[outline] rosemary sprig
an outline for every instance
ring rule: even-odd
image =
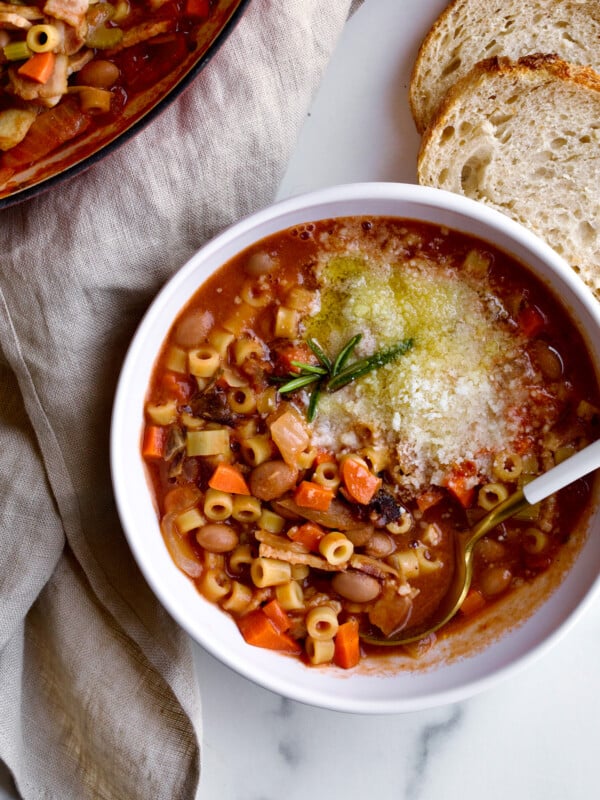
[[[387,349],[377,352],[372,355],[356,361],[348,365],[348,360],[362,337],[362,334],[355,334],[344,346],[333,361],[326,354],[314,339],[307,339],[307,344],[319,361],[319,366],[296,361],[290,363],[300,371],[283,376],[273,377],[274,381],[280,383],[279,393],[288,394],[303,388],[312,386],[307,412],[307,417],[310,422],[314,419],[319,398],[323,392],[334,392],[368,373],[392,361],[397,357],[406,353],[413,345],[413,339],[406,339]]]
[[[397,357],[404,354],[410,350],[413,345],[413,339],[406,339],[387,349],[378,352],[372,355],[359,360],[340,370],[332,375],[327,384],[327,390],[332,392],[336,391],[349,383],[382,366],[392,361]],[[345,358],[341,365],[345,364]]]
[[[326,370],[330,372],[332,370],[333,366],[330,360],[314,339],[307,339],[307,343],[309,347],[315,355],[319,361]]]

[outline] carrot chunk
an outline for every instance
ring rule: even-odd
[[[27,78],[41,84],[47,83],[53,73],[56,60],[56,56],[53,52],[49,51],[48,52],[36,53],[20,66],[17,71],[20,76]]]
[[[346,458],[341,465],[341,476],[347,491],[351,498],[357,502],[365,505],[369,503],[381,486],[382,481],[370,471],[366,465],[354,458]]]
[[[301,648],[297,641],[287,633],[278,631],[277,627],[262,609],[256,609],[237,620],[238,626],[246,642],[251,645],[267,649],[296,654],[301,653]]]
[[[275,626],[280,633],[286,632],[291,626],[290,618],[277,599],[274,598],[263,606],[262,610]]]
[[[446,485],[449,490],[464,508],[469,508],[474,500],[475,488],[467,486],[465,480],[464,476],[452,476],[447,479]]]
[[[325,463],[334,463],[335,465],[336,460],[334,455],[330,451],[322,450],[318,450],[317,454],[315,458],[315,464],[318,465]]]
[[[297,488],[294,495],[294,500],[298,506],[316,510],[327,511],[333,498],[334,494],[332,490],[310,481],[302,481]]]
[[[219,463],[208,483],[211,488],[232,494],[245,495],[249,496],[251,493],[245,480],[240,470],[236,466],[223,463]]]
[[[416,499],[417,505],[420,511],[423,512],[439,503],[442,499],[444,495],[443,491],[434,487],[431,487],[418,495]]]
[[[154,425],[147,425],[144,431],[142,454],[145,458],[158,460],[163,458],[166,440],[166,428]]]
[[[450,492],[459,502],[465,508],[470,508],[473,503],[475,495],[475,477],[476,473],[475,466],[472,462],[465,462],[457,466],[445,477],[444,484]]]
[[[311,551],[318,552],[319,543],[325,534],[324,530],[314,523],[308,522],[302,525],[290,528],[287,534],[292,541],[301,543]]]
[[[165,372],[162,377],[161,380],[162,385],[167,392],[181,402],[185,402],[192,396],[192,388],[187,377],[180,376],[173,372]]]
[[[481,610],[486,605],[486,601],[481,592],[478,589],[470,588],[460,608],[461,613],[467,616],[474,614]]]
[[[360,651],[359,630],[358,621],[352,618],[340,625],[334,641],[334,663],[341,668],[348,669],[355,667],[360,662]]]

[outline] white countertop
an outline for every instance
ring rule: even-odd
[[[233,673],[200,648],[195,647],[203,705],[204,742],[202,752],[201,798],[212,800],[303,800],[307,797],[360,800],[367,796],[388,800],[425,800],[441,798],[468,800],[589,800],[598,795],[595,762],[600,731],[600,606],[597,602],[556,646],[537,661],[493,689],[456,705],[401,715],[358,716],[316,709],[278,697]],[[279,193],[282,197],[330,184],[368,180],[414,181],[418,140],[407,107],[407,84],[418,43],[447,0],[366,0],[346,27],[309,116]],[[0,800],[16,797],[8,779],[0,773]]]

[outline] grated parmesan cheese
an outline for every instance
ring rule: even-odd
[[[439,261],[422,255],[404,260],[400,254],[367,247],[362,252],[324,254],[317,269],[321,287],[320,310],[306,322],[306,330],[328,353],[336,353],[358,331],[364,335],[355,353],[359,358],[412,336],[415,346],[406,354],[335,393],[322,395],[313,428],[313,445],[336,451],[370,445],[388,448],[395,456],[398,483],[414,490],[441,483],[453,466],[471,460],[480,474],[489,476],[492,453],[511,448],[519,437],[529,433],[527,408],[533,403],[533,389],[540,383],[527,354],[524,341],[505,324],[503,308],[490,288]]]

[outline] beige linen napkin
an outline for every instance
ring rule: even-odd
[[[188,639],[160,607],[135,566],[118,523],[109,476],[108,443],[112,398],[121,362],[137,323],[157,290],[206,239],[240,217],[271,202],[307,108],[350,7],[350,0],[254,0],[227,42],[184,95],[132,141],[82,175],[34,200],[0,212],[0,756],[8,765],[23,797],[55,800],[173,800],[196,796],[200,770],[201,711]]]

